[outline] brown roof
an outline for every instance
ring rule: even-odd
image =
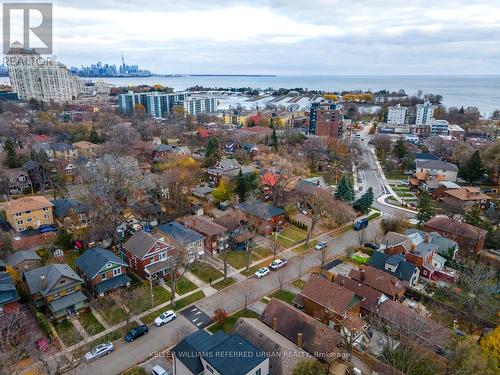
[[[382,242],[384,244],[388,246],[389,247],[400,245],[404,247],[406,251],[410,251],[412,243],[410,239],[406,236],[398,233],[390,231],[385,236]]]
[[[429,231],[428,229],[432,229],[431,231],[442,231],[448,233],[452,233],[464,237],[472,239],[477,239],[478,237],[487,233],[485,230],[481,229],[469,224],[452,220],[447,217],[434,217],[425,223],[424,228],[425,231]]]
[[[231,208],[227,213],[214,219],[214,222],[232,231],[239,227],[243,223],[247,221],[246,214],[241,211],[235,208]]]
[[[73,147],[74,146],[81,149],[90,149],[98,147],[98,145],[91,142],[85,141],[78,141],[80,142],[73,143]]]
[[[467,201],[472,200],[472,201],[481,200],[489,200],[492,198],[487,195],[481,192],[479,187],[464,187],[462,188],[449,190],[444,193],[455,198],[463,201]]]
[[[376,308],[382,295],[380,291],[374,289],[358,281],[352,279],[346,276],[340,274],[335,277],[335,281],[337,284],[344,285],[348,289],[355,293],[358,297],[362,298],[361,306],[366,309],[372,311]]]
[[[397,326],[403,333],[421,345],[428,347],[433,347],[443,348],[447,346],[451,338],[450,331],[440,324],[430,319],[419,314],[413,310],[409,309],[397,302],[391,300],[387,300],[378,307],[377,312],[379,316]]]
[[[349,276],[350,278],[363,283],[391,297],[393,297],[404,294],[405,289],[404,284],[395,277],[383,271],[370,266],[362,265],[359,270],[351,269]]]
[[[327,354],[336,351],[336,346],[341,343],[341,338],[338,332],[329,328],[325,325],[314,318],[286,303],[273,298],[266,306],[260,318],[262,322],[273,328],[273,318],[277,318],[277,332],[296,343],[297,333],[302,333],[303,341],[303,349],[309,353]]]
[[[17,212],[21,212],[29,210],[36,210],[41,209],[44,207],[53,207],[53,205],[46,197],[42,196],[32,196],[28,197],[24,197],[19,199],[9,201],[8,203],[7,214],[9,215],[13,214]]]
[[[206,216],[201,216],[193,215],[191,216],[187,216],[179,219],[180,222],[187,226],[204,235],[209,236],[221,234],[226,232],[227,230],[226,228],[218,224],[208,217]]]
[[[340,315],[344,315],[353,305],[360,301],[352,291],[338,284],[330,282],[320,275],[312,275],[300,293],[305,298],[316,302]]]

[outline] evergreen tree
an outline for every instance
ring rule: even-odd
[[[413,152],[409,152],[402,160],[402,166],[405,171],[411,171],[415,169],[415,155]]]
[[[417,206],[417,213],[416,217],[419,221],[419,225],[431,219],[435,214],[436,210],[434,206],[434,203],[431,196],[427,191],[423,191],[419,196],[419,200]]]
[[[11,168],[15,168],[20,167],[20,161],[16,153],[14,143],[11,139],[7,139],[4,144],[4,151],[6,156],[5,159],[4,163],[7,167]]]
[[[256,189],[258,185],[257,178],[257,173],[252,173],[243,175],[241,169],[240,170],[236,178],[235,183],[234,191],[239,197],[240,201],[244,201],[250,192]]]
[[[373,203],[374,199],[374,196],[372,187],[370,187],[366,193],[365,193],[358,199],[353,203],[353,208],[360,211],[365,214],[368,213],[370,208]]]
[[[205,158],[214,157],[218,157],[219,155],[219,144],[217,138],[211,135],[208,139],[208,143],[205,152]]]
[[[93,127],[91,130],[89,137],[90,141],[91,142],[96,144],[100,144],[101,142],[101,140],[95,128]]]
[[[478,149],[472,155],[470,159],[459,169],[459,176],[465,180],[470,184],[472,184],[476,182],[484,176],[485,171]]]
[[[337,189],[335,193],[335,198],[341,200],[345,201],[349,203],[353,202],[355,196],[354,194],[354,190],[351,182],[349,178],[344,174],[345,175],[342,175],[337,186]]]
[[[475,205],[469,210],[464,214],[464,222],[477,227],[482,227],[480,226],[484,223],[481,217],[481,210],[479,206]]]
[[[271,145],[275,150],[276,152],[278,149],[278,140],[276,132],[276,129],[273,129],[272,135],[271,138]]]
[[[393,154],[398,158],[401,160],[408,154],[408,150],[406,146],[405,142],[403,138],[399,138],[396,142],[393,148]]]

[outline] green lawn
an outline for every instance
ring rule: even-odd
[[[351,258],[355,263],[362,264],[368,264],[370,260],[370,257],[366,257],[356,256],[352,256]]]
[[[133,315],[141,313],[151,308],[152,308],[151,301],[151,293],[149,283],[145,283],[140,286],[136,287],[141,289],[141,293],[138,293],[134,299],[127,302],[127,306]],[[159,285],[157,285],[152,287],[153,293],[153,297],[154,306],[157,306],[166,302],[170,301],[170,293],[166,289]]]
[[[259,258],[259,259],[267,257],[273,254],[272,253],[269,249],[268,249],[258,246],[254,248],[252,254]]]
[[[268,267],[271,262],[269,261],[270,262],[265,261],[267,262],[262,262],[250,268],[248,272],[245,270],[241,271],[241,275],[242,274],[247,277],[252,275],[260,268],[266,266],[264,267]]]
[[[66,320],[60,324],[55,326],[56,331],[63,342],[67,347],[74,345],[79,342],[83,339],[74,327],[70,321]]]
[[[152,323],[158,316],[167,311],[172,309],[171,306],[172,305],[168,305],[151,313],[141,318],[141,320],[143,323],[148,325]]]
[[[125,320],[126,318],[126,313],[124,309],[120,306],[115,304],[115,305],[105,308],[99,309],[99,312],[110,325],[115,325]]]
[[[309,242],[309,246],[304,243],[296,248],[293,249],[293,253],[294,252],[298,254],[302,253],[316,246],[316,245],[318,241],[317,240],[313,240]]]
[[[289,224],[286,228],[281,231],[278,236],[278,242],[283,246],[287,248],[292,246],[294,244],[303,240],[307,237],[307,231],[299,228],[293,224]]]
[[[199,300],[204,299],[205,295],[203,291],[199,291],[197,292],[192,294],[179,300],[176,302],[174,310],[179,310]]]
[[[293,280],[292,285],[293,285],[298,288],[301,289],[303,289],[306,283],[306,282],[300,279],[298,279],[294,281]]]
[[[260,315],[250,310],[240,310],[227,318],[224,322],[218,324],[214,324],[209,327],[208,326],[208,330],[213,333],[221,330],[227,333],[231,333],[237,321],[240,317],[253,318],[258,318]]]
[[[227,253],[227,255],[228,263],[233,267],[238,270],[242,268],[246,267],[246,263],[247,251],[242,251],[232,250]],[[256,254],[253,251],[250,257],[250,263],[258,259]],[[222,260],[222,257],[219,258]]]
[[[197,277],[206,283],[207,283],[211,280],[215,280],[221,277],[223,277],[223,273],[215,268],[209,264],[200,261],[196,261],[190,267],[189,271]]]
[[[184,276],[182,277],[176,281],[176,293],[180,295],[186,294],[187,293],[198,288],[196,284],[195,284],[185,277]],[[171,280],[169,280],[165,283],[167,284],[170,289],[171,287]]]
[[[294,299],[295,295],[293,292],[291,292],[283,290],[278,290],[278,291],[271,293],[273,294],[268,295],[268,297],[273,298],[275,298],[291,304],[293,299]]]
[[[137,366],[134,367],[122,373],[122,375],[147,375],[147,371],[144,368]]]
[[[368,216],[368,220],[370,221],[375,219],[379,217],[380,215],[381,217],[381,213],[379,212],[376,212],[372,213],[372,214]]]
[[[79,320],[81,324],[84,328],[87,333],[91,336],[95,335],[100,332],[104,330],[104,328],[102,325],[91,312],[87,313],[79,316]]]
[[[229,276],[226,280],[226,281],[223,280],[212,285],[215,289],[219,290],[223,289],[228,286],[233,284],[237,281]]]

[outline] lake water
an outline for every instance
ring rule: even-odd
[[[118,86],[125,86],[145,84],[150,85],[159,84],[170,87],[176,90],[182,90],[197,85],[208,87],[248,87],[265,89],[269,87],[276,88],[301,88],[336,91],[351,90],[369,90],[376,91],[384,89],[392,91],[403,89],[410,95],[415,94],[420,90],[426,93],[439,94],[443,96],[443,104],[448,107],[472,106],[478,107],[483,114],[488,115],[495,109],[500,109],[500,75],[496,76],[262,76],[258,77],[246,76],[191,76],[169,77],[102,78],[111,84]],[[8,83],[8,77],[1,77],[0,82]]]

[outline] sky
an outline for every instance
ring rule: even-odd
[[[66,0],[53,2],[54,54],[68,66],[88,65],[98,61],[119,64],[122,52],[127,64],[136,64],[155,73],[172,74],[192,73],[207,74],[350,75],[418,75],[422,74],[477,75],[500,74],[500,0],[412,0],[267,0],[239,1],[189,0],[165,1]]]

